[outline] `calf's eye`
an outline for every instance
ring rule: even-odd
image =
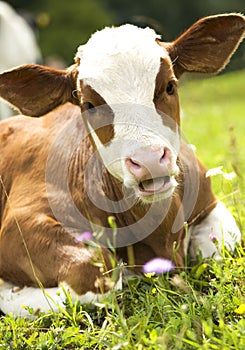
[[[167,86],[166,91],[168,95],[173,95],[175,91],[175,87],[173,82],[171,81],[169,81]]]
[[[95,113],[96,109],[94,105],[93,104],[89,102],[84,102],[82,106],[84,111],[89,111],[91,113]]]

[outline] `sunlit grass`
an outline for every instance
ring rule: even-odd
[[[245,71],[241,71],[234,73],[228,73],[224,75],[201,80],[195,80],[191,82],[186,82],[180,86],[180,96],[184,117],[182,121],[182,126],[183,132],[188,141],[196,145],[198,155],[203,161],[208,168],[222,165],[226,167],[230,167],[232,162],[236,161],[241,169],[245,170],[245,155],[243,151],[245,124],[245,94],[244,89]]]
[[[150,273],[138,278],[131,278],[126,282],[122,291],[116,293],[96,307],[73,304],[67,295],[66,309],[58,313],[42,314],[32,320],[21,319],[8,315],[0,319],[0,349],[123,349],[127,350],[158,349],[176,350],[189,349],[240,350],[245,348],[245,251],[240,245],[233,255],[224,250],[223,259],[216,261],[212,259],[200,261],[198,265],[175,271],[174,275],[170,273],[158,276]],[[186,139],[197,147],[197,153],[208,169],[222,166],[225,173],[235,172],[237,176],[231,181],[220,174],[213,177],[215,193],[225,201],[238,220],[244,233],[245,204],[244,181],[245,157],[243,144],[245,135],[244,71],[225,75],[202,81],[187,82],[180,90],[182,105],[184,111],[183,128]]]
[[[223,75],[202,80],[186,81],[180,88],[180,98],[184,116],[182,122],[183,133],[188,142],[196,146],[198,156],[203,162],[208,169],[222,166],[225,171],[229,172],[234,171],[238,177],[231,182],[225,182],[221,175],[212,179],[214,191],[220,198],[224,200],[234,214],[241,225],[245,225],[245,180],[244,176],[245,170],[245,154],[244,150],[245,130],[245,94],[244,90],[245,74],[245,70],[234,73],[227,73]]]

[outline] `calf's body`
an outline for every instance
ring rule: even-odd
[[[36,65],[21,66],[0,75],[0,95],[27,115],[40,118],[20,116],[1,122],[0,135],[0,233],[0,276],[3,280],[0,289],[0,306],[3,311],[21,313],[20,306],[24,303],[33,307],[51,307],[38,287],[43,286],[57,303],[64,300],[55,293],[63,291],[60,285],[64,285],[83,302],[95,301],[99,295],[119,286],[111,247],[115,247],[118,258],[129,264],[127,247],[131,245],[133,253],[133,270],[138,273],[144,263],[157,256],[172,260],[176,266],[183,266],[185,256],[188,250],[194,259],[200,250],[204,257],[219,253],[208,237],[214,229],[220,245],[224,242],[231,250],[240,238],[240,233],[233,218],[222,204],[217,204],[204,168],[188,145],[180,137],[179,104],[176,83],[178,77],[185,71],[216,72],[225,65],[241,39],[245,28],[243,15],[228,15],[208,17],[198,22],[173,43],[162,43],[152,30],[127,26],[112,28],[96,33],[86,45],[79,48],[75,65],[66,71],[59,71]],[[85,230],[97,233],[94,243],[82,240],[81,235]],[[112,216],[118,229],[111,228],[107,219]],[[201,40],[205,51],[195,51]],[[208,48],[209,57],[201,58]],[[220,54],[214,55],[213,50],[216,46]],[[185,229],[186,224],[190,224],[188,236]],[[12,286],[21,286],[17,292]],[[225,220],[225,227],[219,224]],[[109,279],[112,274],[114,283]],[[105,39],[105,46],[100,44]]]

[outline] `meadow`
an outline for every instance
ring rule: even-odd
[[[189,349],[238,350],[245,349],[245,250],[240,244],[233,254],[222,249],[223,258],[217,261],[213,259],[201,260],[194,266],[175,271],[174,275],[145,275],[140,278],[130,278],[125,283],[122,291],[115,293],[96,306],[73,304],[67,295],[67,304],[56,313],[40,314],[29,320],[8,315],[0,317],[0,349],[123,349],[127,350],[160,349],[165,350]],[[196,147],[196,152],[208,169],[214,169],[212,179],[215,192],[228,206],[236,218],[243,232],[245,228],[245,190],[244,182],[245,160],[244,150],[245,134],[245,111],[244,92],[245,70],[202,80],[186,80],[180,87],[180,95],[183,112],[182,126],[184,138]]]

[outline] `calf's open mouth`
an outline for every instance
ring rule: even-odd
[[[151,196],[155,194],[165,193],[166,192],[171,188],[173,187],[173,184],[170,176],[161,176],[163,177],[159,177],[151,179],[144,180],[139,183],[139,188],[141,195],[146,196]]]

